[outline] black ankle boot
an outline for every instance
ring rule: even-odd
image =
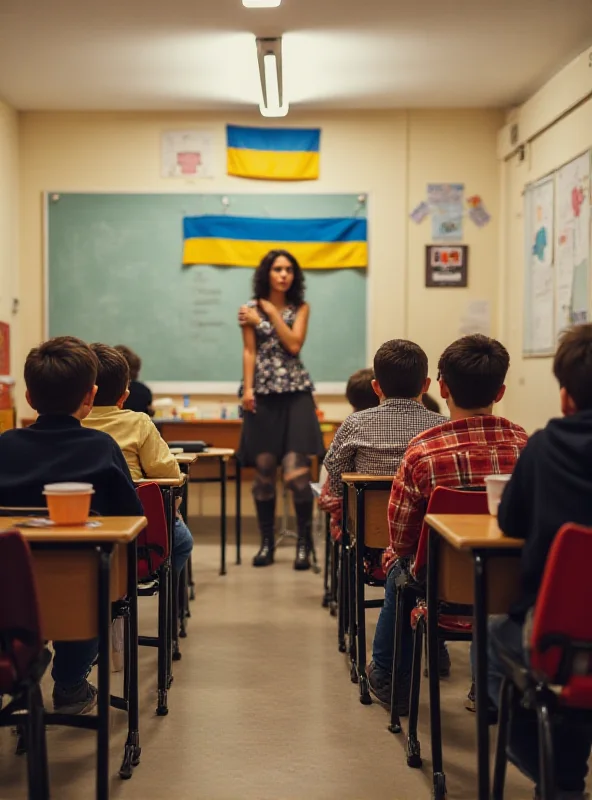
[[[296,556],[294,564],[294,569],[300,571],[310,570],[311,565],[310,560],[312,517],[312,513],[313,505],[312,500],[300,503],[295,503],[295,508],[297,520],[298,538],[296,549]]]
[[[274,540],[275,518],[275,498],[270,500],[260,501],[256,501],[257,514],[261,535],[261,545],[259,550],[253,559],[253,566],[260,567],[271,565],[274,561]]]

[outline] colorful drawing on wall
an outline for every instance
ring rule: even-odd
[[[590,281],[590,153],[588,152],[558,170],[556,174],[556,187],[555,290],[556,294],[555,309],[555,333],[557,337],[568,325],[587,322],[590,318],[589,307]]]
[[[416,224],[420,224],[425,218],[429,214],[430,210],[428,205],[425,201],[421,201],[412,211],[409,216]]]
[[[443,184],[428,184],[427,190],[428,196],[428,202],[432,217],[432,239],[438,241],[461,241],[463,237],[463,219],[464,211],[463,204],[464,184],[441,183]]]
[[[529,186],[525,194],[525,278],[524,301],[524,355],[547,355],[554,353],[555,343],[554,306],[555,302],[554,281],[554,178],[550,177]]]
[[[185,131],[170,131],[162,133],[162,176],[170,178],[212,178],[214,173],[212,161],[212,138],[210,133],[197,130],[187,130]]]
[[[485,207],[482,198],[478,195],[474,195],[466,199],[467,205],[469,209],[468,215],[477,227],[483,227],[488,224],[491,219],[491,216]]]
[[[468,246],[464,245],[453,246],[449,245],[426,245],[426,287],[466,287],[468,283]]]

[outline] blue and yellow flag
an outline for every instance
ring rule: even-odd
[[[227,125],[227,170],[229,175],[254,179],[286,181],[317,180],[319,176],[320,129],[259,128]]]
[[[270,250],[283,249],[292,253],[303,269],[365,268],[368,262],[367,243],[367,220],[363,218],[291,219],[277,219],[204,215],[184,218],[184,242],[183,265],[203,264],[225,266],[256,267]]]

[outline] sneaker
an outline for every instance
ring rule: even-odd
[[[476,713],[476,706],[475,685],[472,681],[465,705],[466,710],[472,713]],[[488,725],[493,726],[498,723],[498,710],[491,700],[488,700],[488,709],[487,713],[488,721]]]
[[[372,662],[368,665],[367,674],[370,690],[375,697],[384,705],[390,708],[391,702],[392,676]],[[397,710],[400,716],[404,717],[409,715],[409,702],[410,680],[409,676],[402,676],[398,690],[398,706]]]
[[[97,704],[97,688],[85,679],[78,687],[72,690],[64,690],[55,685],[53,691],[53,701],[54,711],[59,713],[76,715],[89,713]]]

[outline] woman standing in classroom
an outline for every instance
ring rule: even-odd
[[[267,566],[274,561],[274,543],[277,467],[282,466],[284,483],[292,492],[297,522],[298,538],[294,568],[298,570],[310,569],[310,561],[313,497],[310,485],[310,456],[323,454],[323,444],[312,393],[314,388],[310,377],[299,357],[306,338],[310,307],[304,301],[304,275],[295,257],[285,250],[273,250],[264,257],[255,273],[253,281],[253,299],[239,309],[239,321],[243,334],[243,370],[242,401],[244,413],[240,451],[241,464],[256,468],[253,490],[261,536],[261,546],[253,561],[254,566]]]

